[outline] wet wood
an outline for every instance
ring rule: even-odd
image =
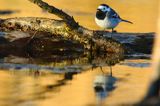
[[[73,17],[62,11],[62,10],[50,5],[46,3],[41,0],[28,0],[30,1],[48,12],[56,15],[62,19],[63,20],[58,20],[45,18],[33,17],[24,17],[14,18],[4,19],[0,19],[0,29],[3,33],[1,35],[0,39],[3,46],[0,46],[0,48],[5,46],[6,45],[17,47],[20,46],[21,48],[28,47],[26,48],[31,47],[38,50],[42,50],[47,51],[46,47],[47,48],[53,50],[53,47],[60,47],[59,50],[66,49],[77,51],[83,51],[87,50],[94,51],[98,51],[123,54],[124,52],[128,54],[129,53],[139,52],[146,53],[151,53],[150,48],[152,47],[153,37],[153,33],[148,33],[144,34],[138,33],[112,33],[105,31],[97,31],[88,29],[81,26],[75,21]],[[37,38],[39,42],[43,42],[38,48],[35,44],[36,41],[37,43]],[[17,31],[24,32],[27,34],[19,34],[14,32]],[[141,47],[145,44],[142,44],[145,43],[146,43],[144,48],[142,52]],[[113,38],[109,38],[112,34]],[[144,39],[147,39],[142,43],[141,43]],[[54,43],[45,43],[47,42],[54,42]],[[41,47],[42,47],[46,49],[42,49]],[[68,43],[66,44],[65,44],[66,41]],[[151,39],[149,38],[151,35]],[[64,42],[64,43],[63,45],[62,42]],[[143,36],[140,35],[145,35]],[[55,42],[56,41],[57,45]],[[74,45],[79,45],[77,46]]]

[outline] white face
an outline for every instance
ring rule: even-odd
[[[100,5],[98,8],[99,9],[104,12],[109,12],[110,10],[110,8],[105,6]]]

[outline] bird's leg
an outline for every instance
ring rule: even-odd
[[[114,33],[114,29],[112,28],[111,36],[110,36],[112,39],[112,34]]]
[[[115,31],[113,27],[112,29],[111,37],[112,39],[112,34],[117,32],[116,29]]]
[[[112,34],[114,30],[112,27]]]
[[[112,33],[117,33],[116,29],[115,31],[113,27],[112,29]]]

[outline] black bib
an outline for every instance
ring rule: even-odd
[[[101,11],[97,11],[96,14],[96,18],[100,20],[104,20],[105,16],[106,18],[106,13],[105,13]]]

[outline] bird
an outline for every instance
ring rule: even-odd
[[[121,18],[117,12],[108,5],[106,4],[100,4],[97,9],[95,19],[95,21],[97,25],[105,30],[106,29],[112,29],[112,32],[115,32],[114,29],[120,22],[126,22],[132,24],[133,24],[132,22]]]

